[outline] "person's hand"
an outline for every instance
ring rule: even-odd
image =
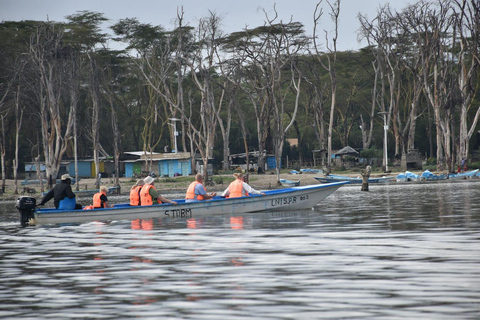
[[[263,196],[267,195],[266,194],[262,192],[261,195]]]
[[[174,205],[177,205],[177,202],[174,201],[170,202]]]
[[[216,192],[214,192],[210,194],[212,196],[210,197],[215,197],[216,196]]]

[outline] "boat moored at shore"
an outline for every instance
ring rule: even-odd
[[[337,175],[333,175],[329,174],[331,175],[326,175],[323,177],[314,177],[316,180],[322,183],[342,182],[346,182],[352,184],[362,184],[363,178],[361,177],[353,177]],[[380,177],[376,178],[372,177],[373,178],[368,178],[368,183],[386,183],[392,180],[395,177]]]

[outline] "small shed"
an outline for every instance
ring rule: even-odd
[[[158,168],[158,172],[159,176],[164,177],[171,177],[180,175],[185,176],[192,174],[191,162],[191,158],[190,153],[186,152],[180,152],[176,153],[163,153],[156,156],[152,158],[152,161],[157,162]]]
[[[347,146],[343,148],[334,153],[333,155],[335,159],[335,162],[337,166],[343,166],[348,168],[354,166],[354,161],[350,161],[350,160],[346,161],[345,157],[348,156],[354,157],[358,157],[359,156],[359,152],[349,146]]]
[[[234,169],[238,167],[245,171],[247,167],[246,160],[246,153],[240,153],[238,154],[232,154],[229,156],[230,168]],[[263,154],[265,162],[265,166],[264,170],[272,170],[276,168],[276,160],[274,155],[268,155],[264,150]],[[258,170],[258,159],[260,154],[259,151],[253,151],[249,152],[250,168],[256,171]]]
[[[337,156],[341,157],[345,155],[358,156],[359,154],[359,152],[352,148],[353,147],[347,146],[343,148],[334,153],[335,157],[337,157]]]
[[[26,163],[25,166],[25,178],[28,179],[40,179],[37,176],[36,164],[34,163]],[[42,178],[45,179],[46,176],[45,171],[46,173],[46,168],[45,164],[40,164],[40,173]]]
[[[402,154],[401,159],[401,166],[402,170],[422,170],[422,160],[420,152],[416,149],[410,149],[406,153]]]
[[[39,179],[38,175],[37,177],[36,164],[34,163],[26,163],[25,166],[25,178],[28,179]],[[60,165],[58,173],[56,179],[59,179],[63,174],[68,172],[68,162],[62,162]],[[40,163],[40,174],[42,178],[42,179],[46,179],[46,166],[44,163]]]

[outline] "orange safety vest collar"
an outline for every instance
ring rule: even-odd
[[[193,181],[189,186],[187,190],[185,199],[189,199],[204,200],[204,196],[202,195],[195,195],[195,189],[198,184],[201,184],[197,181]],[[205,191],[207,190],[205,189],[207,188],[203,187]]]
[[[243,197],[242,191],[243,189],[243,181],[236,179],[238,180],[233,181],[229,186],[229,198]]]
[[[139,206],[140,204],[140,191],[142,187],[143,186],[137,186],[131,190],[130,193],[130,205],[133,206]]]
[[[141,206],[144,206],[153,205],[153,201],[152,198],[149,193],[149,190],[152,188],[156,190],[156,188],[152,185],[146,185],[144,186],[143,186],[140,192],[140,196]],[[160,205],[162,203],[158,198],[157,201]]]

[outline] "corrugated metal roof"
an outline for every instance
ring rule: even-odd
[[[144,155],[145,153],[144,151],[132,151],[130,152],[125,152],[123,153],[128,154],[138,156],[140,157]],[[156,155],[160,153],[152,152],[151,154],[154,155]],[[148,154],[150,154],[149,152],[146,153]]]

